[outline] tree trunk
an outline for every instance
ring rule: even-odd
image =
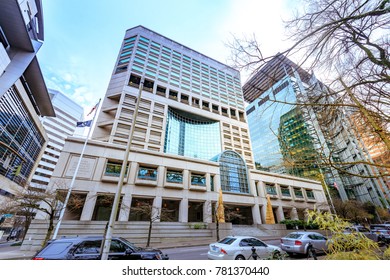
[[[151,219],[149,222],[149,226],[148,235],[146,247],[149,247],[150,246],[151,234],[153,221]]]
[[[48,228],[47,233],[44,240],[42,244],[42,247],[44,247],[47,243],[49,241],[54,229],[54,215],[50,215],[49,223],[49,227]]]

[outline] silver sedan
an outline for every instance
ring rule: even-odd
[[[327,238],[323,235],[319,233],[315,232],[303,231],[299,231],[297,232],[292,232],[287,235],[281,239],[281,249],[288,253],[289,255],[294,254],[300,254],[307,255],[309,250],[310,246],[317,252],[325,252],[328,248],[328,242]]]
[[[209,244],[208,259],[219,260],[239,260],[254,259],[263,259],[271,257],[274,254],[281,254],[281,249],[277,246],[270,245],[265,243],[259,239],[249,236],[228,236],[221,240],[216,243]],[[255,253],[255,256],[251,255]]]

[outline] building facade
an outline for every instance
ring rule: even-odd
[[[324,176],[327,185],[337,193],[342,200],[355,199],[365,202],[371,202],[379,206],[387,206],[384,190],[388,192],[382,180],[374,180],[375,173],[368,164],[354,164],[354,162],[371,162],[360,144],[360,139],[354,132],[349,121],[348,115],[341,110],[320,105],[327,104],[332,100],[325,100],[329,94],[329,89],[313,76],[285,57],[280,55],[275,57],[243,86],[244,97],[250,104],[247,108],[248,121],[256,165],[259,169],[309,178],[318,179]],[[312,106],[304,106],[300,104],[319,104]],[[329,158],[335,165],[329,165]],[[362,176],[353,176],[357,174]]]
[[[287,219],[303,219],[305,209],[316,209],[328,210],[326,199],[320,182],[306,179],[255,170],[245,113],[239,72],[227,66],[142,26],[138,26],[126,31],[109,85],[98,115],[92,136],[86,147],[71,195],[76,196],[84,202],[82,207],[71,210],[67,208],[64,219],[80,221],[80,227],[94,221],[108,221],[111,212],[113,198],[117,188],[121,169],[129,139],[131,124],[134,129],[117,220],[122,223],[146,220],[143,216],[131,210],[142,202],[152,205],[160,214],[160,222],[200,223],[213,223],[213,210],[222,188],[225,210],[240,213],[240,219],[230,220],[234,224],[257,225],[265,223],[266,195],[270,193],[277,222]],[[84,138],[68,137],[49,185],[54,185],[58,179],[69,185],[72,179],[84,144]],[[37,220],[44,218],[37,215]]]
[[[58,159],[65,143],[66,138],[73,135],[76,129],[76,122],[82,120],[84,111],[82,107],[62,93],[55,90],[49,89],[49,94],[55,111],[56,117],[42,117],[41,121],[46,131],[48,137],[48,141],[46,148],[31,180],[31,186],[38,189],[45,190],[49,183],[51,176],[58,161]]]
[[[37,60],[36,54],[43,43],[44,33],[41,1],[23,0],[25,1],[5,0],[0,2],[0,202],[7,197],[11,197],[29,182],[41,156],[47,140],[47,136],[39,118],[41,116],[56,116]]]

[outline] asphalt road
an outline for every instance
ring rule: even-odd
[[[208,245],[202,245],[204,246],[182,247],[172,248],[166,249],[162,249],[162,250],[164,254],[168,254],[170,260],[207,260]],[[268,244],[273,245],[280,246],[280,239],[276,239],[274,240],[269,240],[265,242]]]

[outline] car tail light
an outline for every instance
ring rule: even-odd
[[[223,249],[222,248],[220,249],[221,253],[226,254],[228,253]]]
[[[298,240],[296,240],[295,243],[295,245],[302,245],[302,242]]]
[[[35,257],[31,260],[44,260],[44,258],[42,257]]]

